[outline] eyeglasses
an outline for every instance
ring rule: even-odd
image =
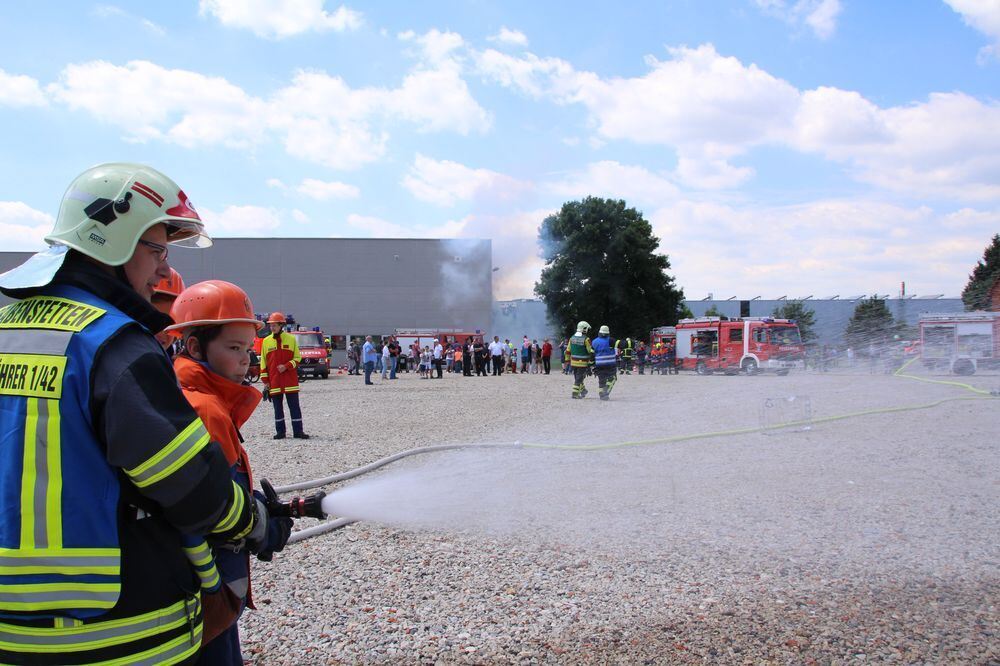
[[[151,249],[158,262],[163,262],[167,260],[169,250],[168,246],[139,238],[138,243]]]

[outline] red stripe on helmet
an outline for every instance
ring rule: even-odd
[[[152,202],[158,207],[162,207],[164,199],[154,191],[141,183],[135,182],[131,189],[136,192],[144,196]]]

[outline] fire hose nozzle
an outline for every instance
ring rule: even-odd
[[[269,515],[277,517],[301,518],[308,517],[323,519],[327,517],[322,508],[322,502],[327,493],[320,491],[308,497],[294,497],[285,503],[281,501],[273,487],[267,479],[261,479],[261,486],[264,494]]]

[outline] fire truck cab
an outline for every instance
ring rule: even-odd
[[[1000,367],[1000,312],[964,312],[966,313],[926,314],[919,319],[921,360],[925,367],[932,369],[945,368],[957,375],[973,375],[979,368],[992,369]]]
[[[676,327],[676,354],[678,367],[705,375],[718,371],[728,374],[744,373],[750,375],[768,371],[784,376],[793,368],[803,366],[804,349],[797,325],[793,320],[756,317],[729,319],[722,317],[701,317],[681,320]]]

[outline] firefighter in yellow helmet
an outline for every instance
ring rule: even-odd
[[[256,552],[266,534],[266,509],[231,479],[227,461],[181,393],[169,361],[153,335],[172,322],[149,303],[157,284],[169,276],[168,253],[171,245],[207,246],[211,242],[195,209],[174,181],[154,169],[137,164],[115,163],[92,167],[76,178],[66,191],[46,250],[0,276],[0,291],[17,301],[0,310],[0,466],[0,565],[4,570],[0,584],[0,663],[20,664],[93,663],[191,663],[199,654],[203,629],[200,578],[182,544],[182,534],[202,536],[213,542],[236,542]]]

